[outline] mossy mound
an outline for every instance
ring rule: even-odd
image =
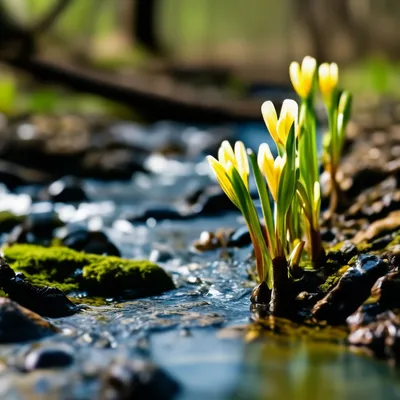
[[[7,211],[1,211],[0,214],[0,233],[7,232],[11,231],[13,228],[25,220],[26,216],[16,215],[11,212]]]
[[[129,260],[111,256],[104,256],[79,252],[60,246],[45,247],[26,244],[17,244],[3,249],[5,259],[15,271],[23,272],[28,280],[33,284],[38,285],[55,286],[67,293],[74,292],[84,292],[89,295],[104,296],[112,296],[135,297],[145,295],[156,294],[175,288],[172,280],[162,268],[148,261]]]

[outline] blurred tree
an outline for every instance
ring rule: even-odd
[[[159,40],[157,25],[157,13],[159,5],[159,0],[130,0],[135,4],[132,8],[132,25],[133,29],[132,32],[133,40],[138,41],[142,44],[149,50],[157,54],[163,54],[164,50]]]

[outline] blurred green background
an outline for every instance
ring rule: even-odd
[[[33,112],[62,113],[68,112],[105,113],[128,116],[133,112],[125,106],[91,94],[65,95],[62,79],[57,86],[36,82],[33,74],[15,71],[12,60],[36,57],[62,63],[66,62],[105,73],[112,78],[141,79],[131,74],[144,73],[148,76],[166,77],[174,81],[184,80],[193,85],[219,86],[218,96],[243,96],[243,87],[251,83],[288,84],[287,64],[308,54],[315,56],[320,61],[337,61],[341,69],[341,84],[358,94],[400,97],[400,45],[398,25],[400,21],[400,1],[394,0],[171,0],[0,0],[1,14],[15,32],[6,31],[4,23],[0,40],[0,111],[10,115]],[[63,8],[44,29],[35,29],[56,6]],[[226,73],[229,78],[204,78],[218,71]],[[142,35],[147,30],[151,40]],[[27,37],[34,43],[26,46]],[[145,9],[151,2],[151,9]]]

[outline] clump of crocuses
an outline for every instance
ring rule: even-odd
[[[321,194],[319,176],[319,156],[317,146],[317,120],[314,106],[318,85],[328,113],[329,131],[324,138],[323,163],[331,178],[331,214],[335,211],[339,190],[336,176],[345,135],[345,129],[350,116],[351,96],[347,91],[340,92],[337,88],[338,80],[338,68],[336,64],[323,64],[318,68],[315,58],[306,56],[301,65],[296,62],[291,63],[289,73],[293,86],[301,101],[300,108],[295,100],[285,100],[282,105],[279,116],[272,102],[268,101],[262,104],[261,112],[269,132],[276,146],[276,152],[266,143],[261,144],[257,155],[246,149],[242,142],[236,142],[233,148],[226,140],[222,143],[218,153],[218,160],[208,155],[208,160],[223,190],[244,216],[254,248],[257,272],[260,284],[253,293],[259,294],[260,288],[266,285],[271,294],[270,311],[276,314],[285,314],[285,310],[280,306],[282,302],[286,304],[290,293],[291,283],[298,277],[301,270],[301,259],[308,258],[316,268],[323,263],[325,254],[320,235],[320,224]],[[249,191],[250,165],[256,185],[262,210],[261,222]],[[269,301],[269,296],[263,296]]]

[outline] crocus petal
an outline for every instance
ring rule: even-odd
[[[299,63],[295,62],[290,63],[289,72],[290,79],[294,89],[299,96],[303,97],[302,87],[301,82],[301,71]]]
[[[226,164],[228,161],[232,162],[232,164],[236,166],[236,160],[234,152],[231,145],[230,144],[227,140],[224,140],[221,144],[220,148],[223,149],[223,158],[225,161]]]
[[[227,174],[227,169],[232,165],[229,161],[226,168],[217,160],[211,156],[207,156],[207,159],[221,187],[225,193],[234,204],[239,207],[238,205],[239,203],[236,195]]]
[[[330,78],[330,67],[328,63],[325,63],[321,64],[318,71],[319,79],[319,84],[321,92],[324,96],[326,96],[330,94],[330,86],[329,82]]]
[[[237,164],[237,168],[240,175],[247,188],[248,188],[249,165],[246,149],[242,141],[237,141],[235,144],[234,151]]]
[[[315,58],[308,56],[307,56],[303,59],[301,71],[302,69],[302,80],[303,90],[307,97],[310,92],[312,88],[313,81],[315,72],[316,71],[317,63]]]
[[[336,87],[338,83],[339,75],[339,69],[337,64],[335,63],[331,63],[330,66],[330,77],[331,85],[332,89]]]
[[[262,115],[265,123],[270,134],[275,142],[277,143],[279,142],[279,138],[277,134],[276,127],[277,119],[278,121],[277,114],[275,108],[275,107],[271,101],[267,101],[262,104],[261,109]]]
[[[283,101],[280,117],[280,119],[284,119],[285,122],[284,127],[284,132],[285,130],[283,143],[285,144],[291,127],[292,127],[293,123],[295,124],[295,130],[297,130],[298,110],[298,105],[296,101],[289,99],[287,99]],[[279,133],[281,135],[280,130]]]
[[[270,150],[269,146],[265,143],[260,145],[258,156],[258,164],[261,171],[267,181],[268,186],[271,192],[275,200],[274,194],[271,189],[274,187],[274,159]]]
[[[282,118],[278,121],[277,126],[277,133],[279,138],[279,142],[285,145],[287,136],[286,133],[286,119]]]

